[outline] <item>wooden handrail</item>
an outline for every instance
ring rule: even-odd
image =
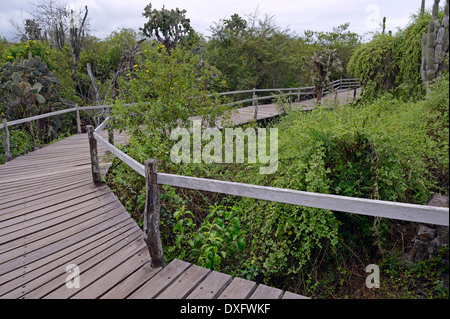
[[[289,102],[291,105],[293,96],[297,96],[298,101],[302,95],[309,95],[314,94],[314,86],[310,86],[308,87],[289,88],[267,89],[259,89],[255,88],[251,90],[224,92],[218,94],[221,95],[227,95],[245,93],[253,93],[252,98],[233,102],[224,105],[229,107],[244,103],[252,102],[252,106],[255,106],[254,118],[257,119],[258,107],[258,101],[270,99],[277,97],[289,96]],[[11,154],[9,147],[9,134],[8,127],[54,116],[65,114],[71,112],[76,112],[77,128],[77,133],[81,135],[81,122],[79,112],[83,111],[101,109],[108,109],[113,107],[113,105],[102,105],[78,107],[78,104],[75,107],[47,113],[22,119],[15,120],[7,122],[5,118],[0,125],[0,129],[3,129],[4,133],[3,142],[7,161],[13,160]],[[360,86],[361,84],[359,79],[342,79],[333,81],[330,85],[333,89],[334,92],[344,89],[355,88],[355,85]],[[282,92],[284,91],[289,91],[289,93],[258,97],[256,92]],[[113,140],[112,130],[109,130],[110,141]],[[139,103],[126,103],[125,106],[137,105]],[[324,94],[329,93],[327,90]],[[356,90],[354,95],[356,98]]]
[[[159,191],[157,185],[164,185],[250,198],[335,211],[421,223],[449,226],[449,208],[368,199],[279,188],[201,178],[170,174],[157,172],[157,161],[153,159],[146,161],[145,166],[135,160],[104,139],[99,133],[107,125],[109,117],[94,130],[93,126],[88,126],[89,140],[92,168],[92,172],[94,183],[98,183],[100,179],[98,175],[97,141],[102,143],[109,151],[146,179],[146,200],[144,218],[144,238],[153,262],[151,267],[159,267],[164,265],[164,260],[159,229],[160,208],[159,199]]]
[[[232,182],[193,177],[161,173],[157,173],[157,183],[161,185],[166,185],[187,188],[204,191],[209,191],[218,193],[259,199],[284,203],[358,214],[389,218],[422,223],[426,223],[449,226],[449,212],[448,208],[412,204],[352,197],[337,195],[325,194],[278,188]],[[118,157],[134,170],[145,178],[145,167],[109,143],[95,131],[94,137],[106,147],[112,153]]]

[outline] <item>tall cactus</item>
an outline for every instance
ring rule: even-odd
[[[449,52],[449,1],[447,0],[446,1],[442,23],[439,22],[438,17],[440,0],[435,0],[432,11],[432,15],[433,19],[429,22],[428,28],[428,32],[423,35],[422,40],[422,56],[421,75],[425,86],[428,92],[431,84],[441,77],[443,72],[448,66],[445,62],[445,58]]]

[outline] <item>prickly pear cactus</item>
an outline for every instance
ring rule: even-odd
[[[331,79],[332,73],[337,70],[338,71],[342,71],[343,69],[341,60],[340,60],[336,49],[332,50],[328,48],[323,49],[325,50],[319,51],[316,50],[314,55],[310,59],[310,71],[312,80],[315,86],[315,90],[317,94],[317,102],[320,102],[323,93],[323,89],[329,86]]]
[[[30,54],[28,59],[21,58],[20,61],[8,62],[3,65],[0,70],[0,99],[6,107],[6,113],[12,118],[26,117],[41,114],[55,110],[62,105],[55,87],[59,82],[49,70],[44,62],[38,56],[34,57]]]
[[[440,23],[438,19],[439,5],[440,0],[435,0],[432,11],[433,18],[429,23],[428,28],[428,32],[423,35],[422,40],[422,58],[421,73],[424,84],[428,91],[430,85],[435,82],[435,80],[440,78],[443,72],[448,66],[445,62],[445,58],[449,52],[449,1],[447,0],[446,1],[442,23]]]
[[[48,69],[47,66],[38,56],[34,57],[30,54],[28,59],[21,58],[12,63],[8,62],[3,65],[0,70],[0,111],[5,113],[9,119],[15,119],[24,118],[49,112],[58,110],[62,105],[56,86],[59,82]],[[57,136],[56,131],[59,127],[60,120],[56,119],[51,119],[40,122],[41,126],[45,126],[46,136],[53,137]]]

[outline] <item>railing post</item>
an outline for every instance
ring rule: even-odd
[[[90,125],[88,126],[87,127],[87,132],[88,134],[90,151],[91,165],[93,180],[95,184],[100,184],[102,183],[101,179],[100,168],[98,157],[97,141],[94,136],[94,127]]]
[[[146,195],[146,201],[144,215],[144,223],[143,227],[144,233],[144,239],[148,248],[152,262],[152,268],[164,267],[165,265],[162,247],[159,227],[160,217],[160,201],[159,190],[157,182],[157,160],[151,159],[145,162]]]
[[[9,137],[9,132],[6,118],[3,118],[3,145],[5,153],[6,160],[7,162],[12,160],[13,158],[11,154],[10,148]]]
[[[258,102],[256,94],[256,88],[253,88],[252,107],[253,106],[255,106],[254,117],[255,120],[257,120],[258,110]]]
[[[80,134],[81,134],[81,128],[80,113],[78,108],[78,104],[77,103],[75,104],[76,112],[77,128],[77,133]]]
[[[297,102],[300,103],[301,89],[301,87],[299,87],[298,90],[298,98]]]
[[[293,104],[292,103],[292,90],[290,90],[289,93],[289,105]]]
[[[114,145],[114,131],[112,126],[111,115],[111,110],[109,107],[107,110],[108,115],[110,118],[110,120],[107,126],[108,130],[108,140],[110,144]]]

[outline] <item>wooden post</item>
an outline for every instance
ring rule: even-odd
[[[300,103],[301,89],[301,87],[299,87],[298,90],[298,101],[296,102]]]
[[[290,90],[289,93],[289,105],[293,104],[292,103],[292,90]]]
[[[258,103],[256,93],[256,88],[253,88],[252,107],[253,106],[255,106],[254,117],[255,121],[257,120],[258,110]]]
[[[153,159],[145,161],[146,194],[146,200],[144,216],[144,239],[147,245],[152,261],[152,268],[164,267],[165,265],[159,229],[160,215],[160,196],[157,181],[157,161]]]
[[[89,141],[90,153],[91,161],[91,165],[93,180],[95,184],[100,184],[102,183],[101,179],[100,168],[98,157],[97,141],[94,137],[94,127],[90,125],[88,127],[87,125],[87,130]]]
[[[109,108],[108,107],[107,111],[109,118],[110,116],[110,121],[109,121],[107,126],[108,130],[108,140],[110,144],[114,145],[114,131],[112,126],[111,115],[111,109]]]
[[[357,90],[356,86],[354,89],[353,98],[353,102],[357,101],[356,100]]]
[[[77,102],[75,105],[76,111],[77,127],[77,133],[80,134],[81,134],[81,126],[80,115],[78,107],[78,106]]]
[[[11,154],[10,148],[9,137],[9,132],[6,118],[3,118],[3,145],[5,153],[6,160],[7,162],[12,160],[13,158]]]

